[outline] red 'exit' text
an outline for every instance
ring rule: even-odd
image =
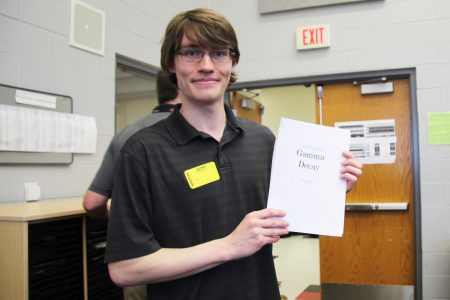
[[[321,48],[330,46],[329,41],[329,25],[315,25],[313,26],[309,26],[301,27],[297,29],[297,49],[304,50],[304,49]]]

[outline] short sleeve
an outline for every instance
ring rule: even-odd
[[[106,197],[109,198],[111,197],[114,174],[114,167],[115,163],[114,159],[113,150],[114,145],[115,144],[111,143],[108,148],[104,155],[102,163],[93,180],[89,187],[89,190],[93,191]]]
[[[155,238],[151,227],[152,215],[151,195],[148,184],[149,180],[149,173],[146,169],[148,164],[136,157],[145,157],[145,155],[138,155],[144,151],[139,144],[129,147],[132,151],[122,150],[114,173],[114,181],[110,215],[108,224],[107,243],[105,262],[111,262],[135,258],[147,255],[157,251],[161,248]]]

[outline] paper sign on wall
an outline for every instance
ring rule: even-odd
[[[357,159],[360,162],[364,164],[391,164],[395,162],[396,156],[396,142],[395,119],[386,119],[384,120],[354,121],[350,122],[336,122],[334,127],[350,130],[351,134],[350,146],[350,150]]]
[[[56,96],[40,93],[36,92],[32,92],[18,89],[17,91],[16,89],[16,94],[15,98],[17,103],[25,104],[34,106],[43,107],[54,109],[56,108],[57,98]]]
[[[0,151],[42,152],[59,153],[95,153],[97,134],[97,128],[94,118],[80,115],[65,113],[0,104]]]
[[[450,112],[429,112],[428,115],[428,136],[429,144],[432,145],[446,144],[450,144]]]

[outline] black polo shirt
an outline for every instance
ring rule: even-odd
[[[267,202],[274,137],[270,130],[251,121],[236,119],[231,111],[226,107],[227,123],[222,139],[218,142],[207,134],[198,131],[187,122],[179,112],[179,107],[165,120],[140,131],[131,137],[122,150],[115,173],[112,206],[107,239],[106,261],[111,262],[139,257],[153,253],[161,248],[184,248],[224,237],[232,232],[248,212],[265,208]],[[162,283],[148,285],[148,297],[153,300],[200,299],[279,299],[279,295],[270,244],[250,257],[226,263],[214,268],[192,276]],[[211,162],[215,164],[219,178],[207,179],[206,184],[199,186],[188,181],[186,171],[194,177],[198,176],[188,171]]]

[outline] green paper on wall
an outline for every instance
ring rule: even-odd
[[[433,112],[428,114],[428,140],[430,145],[446,144],[450,144],[450,112]]]

